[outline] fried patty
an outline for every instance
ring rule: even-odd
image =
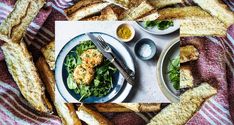
[[[89,49],[85,51],[81,54],[82,63],[87,65],[92,68],[97,66],[98,65],[102,63],[104,57],[103,56],[97,49]]]
[[[92,81],[94,77],[95,73],[95,70],[87,65],[88,64],[80,64],[82,65],[78,65],[75,69],[73,74],[74,80],[75,80],[77,84],[82,84],[89,85]]]

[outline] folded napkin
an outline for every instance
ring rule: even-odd
[[[214,79],[213,83],[220,85],[217,95],[208,100],[198,112],[189,120],[187,124],[195,125],[222,124],[229,125],[233,124],[234,118],[234,79],[233,75],[234,41],[234,26],[229,27],[229,33],[227,37],[223,38],[214,38],[206,37],[207,41],[203,42],[206,43],[201,49],[203,49],[201,55],[203,57],[201,61],[205,61],[208,67],[202,64],[197,64],[200,69],[200,74],[207,77],[202,78],[199,80]],[[0,49],[0,82],[0,100],[0,124],[6,123],[7,124],[23,124],[21,125],[30,124],[61,124],[60,120],[57,116],[53,115],[38,114],[27,104],[20,93],[17,87],[12,78],[8,72],[6,65],[4,61],[4,57]],[[37,15],[36,19],[32,22],[27,30],[27,33],[24,39],[29,46],[31,45],[39,49],[46,44],[51,41],[54,37],[54,33],[55,21],[60,20],[66,20],[65,13],[64,15],[63,9],[73,5],[73,0],[47,0],[47,3],[45,7],[41,9],[40,13]],[[113,121],[117,125],[123,125],[121,124],[130,125],[142,125],[148,122],[156,113],[107,113],[103,115],[105,115]],[[0,0],[0,24],[12,10],[16,0]],[[232,0],[224,0],[233,11],[234,5]],[[205,49],[214,50],[213,53],[206,53]],[[0,45],[3,43],[0,41]],[[221,52],[224,55],[220,55]]]

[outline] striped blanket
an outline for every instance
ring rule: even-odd
[[[229,68],[225,74],[227,81],[222,85],[218,95],[214,97],[207,101],[199,111],[195,114],[193,118],[189,120],[187,124],[194,125],[210,125],[232,125],[234,121],[234,78],[233,74],[234,45],[234,26],[230,26],[228,34],[226,38],[213,38],[221,42],[220,47],[224,52],[229,61],[227,61],[227,68]],[[4,57],[0,51],[0,54],[0,110],[0,125],[12,125],[43,124],[47,125],[51,124],[56,125],[61,123],[60,119],[56,115],[40,114],[34,111],[27,103],[23,98],[18,89],[12,78],[8,72],[6,65],[4,61]],[[35,47],[39,49],[41,46],[45,45],[49,42],[54,38],[54,31],[55,21],[60,20],[67,20],[62,10],[74,4],[72,0],[47,0],[46,7],[43,8],[34,20],[27,29],[27,33],[24,39],[29,46]],[[124,124],[127,125],[140,125],[145,124],[157,113],[105,113],[104,115],[112,120],[115,124],[120,125]],[[0,24],[12,10],[16,0],[0,0]],[[234,0],[224,0],[233,11],[234,9]],[[0,40],[0,45],[2,43]]]

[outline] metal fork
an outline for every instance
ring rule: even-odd
[[[121,61],[119,58],[117,58],[116,54],[113,52],[111,48],[99,34],[97,38],[98,39],[100,44],[105,51],[111,54],[115,57],[118,64],[132,77],[136,76],[135,75],[135,73],[128,67],[123,63]]]

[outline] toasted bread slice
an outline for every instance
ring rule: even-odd
[[[42,6],[44,5],[45,1],[43,0],[33,1],[35,0],[17,0],[13,10],[3,22],[1,23],[0,28],[0,39],[6,42],[20,42],[23,37],[24,36],[27,29],[27,28],[32,21],[35,17],[39,11]]]
[[[73,104],[64,104],[58,96],[55,96],[55,81],[54,74],[50,69],[48,64],[47,63],[45,58],[44,57],[40,57],[36,63],[38,70],[43,82],[45,83],[46,89],[48,92],[53,102],[57,112],[62,121],[64,125],[81,125],[81,122],[77,116],[74,108]]]
[[[156,20],[159,16],[158,12],[155,10],[151,11],[150,13],[143,16],[137,19],[137,21],[151,21]]]
[[[7,65],[8,69],[14,80],[18,86],[21,92],[24,97],[37,111],[44,112],[48,113],[52,111],[52,107],[45,95],[45,90],[42,82],[37,72],[37,70],[32,61],[32,58],[27,49],[26,46],[23,41],[19,43],[21,44],[10,42],[11,43],[6,43],[3,45],[1,47],[3,51]]]
[[[146,1],[143,1],[139,6],[132,8],[126,11],[123,15],[123,20],[134,20],[141,17],[146,14],[153,10],[155,8],[151,5],[150,4],[150,3]]]
[[[89,6],[93,4],[101,3],[104,1],[102,0],[80,0],[80,1],[76,3],[72,6],[68,8],[67,8],[63,11],[68,15],[70,15],[77,11],[77,10],[82,8],[85,7]]]
[[[113,4],[113,5],[117,6],[126,10],[128,9],[129,0],[104,0],[106,1]]]
[[[140,104],[138,103],[119,103],[117,104],[123,106],[132,110],[132,111],[139,112],[139,110]]]
[[[160,104],[152,103],[117,103],[120,105],[128,108],[132,110],[132,111],[139,112],[152,112],[159,111],[160,109]]]
[[[208,12],[212,15],[216,17],[223,22],[226,26],[227,27],[228,27],[233,24],[234,24],[234,12],[233,12],[230,10],[229,9],[221,0],[193,0],[193,2],[197,3],[200,7]]]
[[[88,108],[83,105],[79,105],[81,106],[79,107],[77,112],[76,112],[78,116],[81,120],[85,122],[89,125],[112,125],[112,124],[109,120],[99,113]]]
[[[52,100],[53,102],[55,99],[55,83],[54,74],[50,69],[47,62],[46,63],[46,59],[43,57],[41,57],[37,60],[36,65],[36,66],[38,70],[38,72],[42,80],[45,85],[46,89],[48,92],[50,96],[50,97]]]
[[[107,7],[101,11],[101,15],[99,16],[95,16],[87,18],[82,19],[82,20],[87,21],[114,21],[118,20],[118,16],[110,6]]]
[[[108,0],[106,1],[112,2],[118,4],[119,4],[124,7],[128,8],[130,3],[130,0]]]
[[[50,67],[51,70],[53,70],[55,66],[55,44],[54,40],[52,41],[47,45],[45,47],[41,48],[41,51]]]
[[[193,87],[193,80],[194,80],[192,75],[191,68],[190,66],[181,66],[180,69],[180,89],[186,88],[190,88]]]
[[[199,57],[199,53],[197,49],[192,45],[188,45],[180,47],[180,63],[184,63],[190,61],[197,60]]]
[[[137,7],[139,5],[144,1],[146,0],[106,0],[114,3],[116,3],[116,5],[120,4],[122,8],[123,5],[124,8],[128,8],[129,9],[133,7]]]
[[[79,20],[81,19],[89,16],[99,12],[109,5],[111,4],[111,3],[104,1],[100,1],[100,2],[88,4],[89,5],[80,8],[69,15],[67,15],[69,20],[73,20],[74,21]],[[69,13],[73,11],[69,11],[67,9],[67,12],[69,12]],[[84,1],[80,1],[76,4],[79,4],[79,2],[83,2]]]
[[[192,17],[199,17],[201,18],[206,17],[210,17],[210,14],[203,10],[199,7],[195,6],[187,6],[189,7],[184,7],[172,8],[168,8],[162,9],[158,11],[160,16],[159,17],[158,19],[162,20],[173,19],[180,19]]]
[[[161,8],[168,6],[170,6],[176,4],[183,3],[183,0],[149,0],[149,1],[154,7],[158,9]]]
[[[192,17],[188,18],[182,19],[180,21],[180,36],[213,36],[219,36],[221,37],[226,35],[227,28],[226,27],[221,21],[216,18],[212,17],[202,17],[204,18],[198,17]]]
[[[173,103],[169,105],[158,113],[155,117],[151,119],[150,123],[147,125],[183,125],[197,112],[202,105],[202,103],[206,101],[206,99],[207,99],[217,93],[217,90],[211,86],[207,83],[202,83],[201,85],[197,87],[187,91],[180,96],[180,102],[176,103]]]
[[[132,110],[130,110],[130,109],[119,105],[114,103],[100,103],[92,105],[100,112],[132,112]]]

